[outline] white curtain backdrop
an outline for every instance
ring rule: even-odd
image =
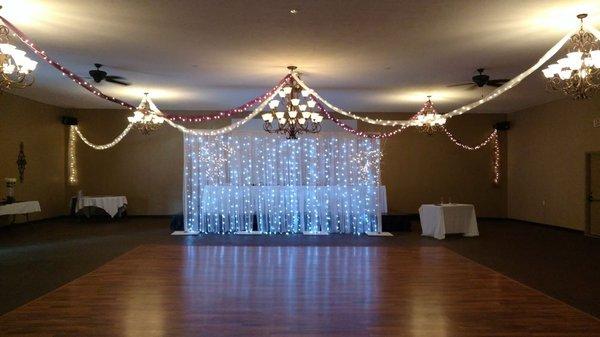
[[[351,233],[358,234],[377,230],[381,214],[379,195],[380,167],[380,140],[360,138],[340,133],[322,133],[315,135],[302,135],[298,140],[286,140],[284,135],[273,135],[262,132],[236,132],[225,135],[211,136],[184,135],[184,216],[187,231],[197,231],[207,233],[228,233],[256,229],[268,233],[296,233],[306,231],[325,231],[333,233]]]

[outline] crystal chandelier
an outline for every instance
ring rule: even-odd
[[[297,135],[304,133],[318,133],[321,129],[321,124],[323,116],[313,110],[316,105],[316,101],[311,96],[309,90],[302,90],[294,79],[290,84],[279,91],[278,95],[282,102],[276,97],[269,102],[270,112],[262,114],[262,118],[264,122],[264,130],[270,133],[286,134],[288,139],[297,139]],[[293,72],[296,68],[294,65],[287,68]]]
[[[34,81],[34,77],[32,73],[37,68],[37,62],[34,61],[28,58],[25,51],[20,50],[13,45],[9,43],[9,30],[5,25],[0,25],[0,72],[1,76],[0,81],[0,86],[6,89],[13,88],[24,88],[32,85]]]
[[[139,129],[142,134],[146,135],[160,128],[164,122],[164,116],[163,114],[152,101],[146,92],[143,97],[141,102],[135,111],[133,116],[128,117],[128,121],[133,124]]]
[[[591,93],[600,89],[600,53],[598,41],[594,35],[584,30],[583,25],[583,20],[588,14],[580,14],[576,16],[581,20],[581,27],[579,31],[571,37],[570,42],[569,52],[566,57],[558,60],[557,63],[549,65],[546,69],[542,70],[543,74],[547,81],[547,87],[551,90],[561,91],[566,95],[571,96],[575,99],[584,99],[589,98]]]
[[[419,127],[420,131],[429,135],[432,135],[440,130],[442,126],[446,123],[446,117],[438,113],[437,112],[431,100],[431,96],[428,96],[428,100],[417,114],[412,117],[410,125],[414,126]]]

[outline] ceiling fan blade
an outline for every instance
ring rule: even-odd
[[[492,79],[494,80],[489,80],[488,83],[505,83],[511,80],[509,79]]]
[[[127,86],[131,84],[131,83],[123,81],[119,80],[121,79],[110,78],[108,76],[105,80],[108,82],[114,83],[116,84],[123,85]]]
[[[499,82],[495,83],[490,81],[490,83],[489,81],[486,85],[494,87],[498,87],[502,86],[505,82],[503,83]]]
[[[106,76],[107,79],[111,78],[110,79],[122,80],[126,80],[126,78],[121,76],[119,76],[110,75]]]
[[[463,86],[470,85],[474,85],[474,83],[472,82],[467,82],[469,83],[455,84],[449,85],[446,87],[454,87]]]

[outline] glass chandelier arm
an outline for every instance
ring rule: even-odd
[[[129,123],[123,131],[111,142],[106,144],[100,145],[94,144],[89,141],[82,133],[78,126],[74,126],[76,132],[80,139],[87,145],[96,150],[105,150],[109,148],[113,147],[117,144],[128,134],[131,129],[133,125],[133,123]]]

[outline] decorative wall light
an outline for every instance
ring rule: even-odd
[[[547,88],[551,90],[562,91],[563,93],[576,99],[584,99],[589,98],[592,93],[600,88],[600,58],[599,41],[593,34],[584,30],[583,25],[583,19],[587,17],[587,14],[580,14],[576,16],[581,20],[581,28],[577,33],[571,36],[570,43],[569,52],[566,57],[558,60],[557,63],[549,65],[546,69],[542,70],[543,74],[547,81]]]
[[[141,102],[135,111],[133,116],[128,117],[128,121],[133,124],[139,129],[141,133],[146,135],[153,131],[159,129],[163,124],[165,120],[163,113],[159,110],[148,95],[146,92],[143,97]]]
[[[270,133],[286,134],[288,139],[297,139],[297,134],[308,133],[320,133],[323,116],[318,113],[313,111],[316,105],[316,101],[312,98],[310,90],[303,90],[293,78],[290,84],[284,87],[279,91],[278,95],[283,101],[282,103],[277,99],[273,99],[269,102],[270,112],[262,114],[262,118],[264,122],[264,130]],[[289,66],[288,68],[291,72],[295,72],[296,66]]]
[[[20,149],[17,160],[17,164],[19,173],[19,179],[22,184],[24,180],[24,174],[27,162],[26,159],[24,152],[24,143],[20,141]]]

